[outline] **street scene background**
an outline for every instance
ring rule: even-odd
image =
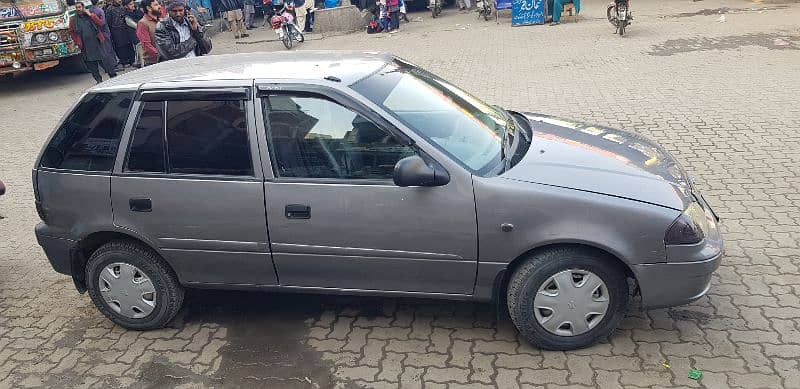
[[[95,309],[88,296],[77,293],[69,277],[53,272],[32,231],[38,221],[31,186],[31,169],[42,144],[66,110],[94,83],[90,75],[61,76],[47,70],[0,81],[0,177],[10,188],[0,200],[0,387],[165,387],[420,388],[617,387],[800,388],[800,112],[800,4],[733,0],[634,0],[634,21],[624,37],[617,36],[605,16],[605,1],[584,1],[580,20],[555,26],[511,27],[508,13],[501,14],[500,25],[446,7],[441,18],[431,19],[428,12],[411,13],[397,34],[310,35],[295,50],[324,49],[380,50],[392,52],[449,80],[490,103],[521,111],[530,111],[631,130],[656,140],[679,158],[721,218],[727,251],[707,296],[689,305],[646,312],[634,307],[610,340],[586,349],[567,352],[538,351],[522,340],[507,318],[496,319],[492,306],[465,302],[233,292],[188,291],[186,306],[167,330],[130,332],[114,325]],[[235,40],[229,31],[214,36],[214,54],[285,50],[271,30],[253,30],[247,39]],[[704,372],[698,381],[686,377],[691,367]]]

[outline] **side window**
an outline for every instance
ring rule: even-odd
[[[167,114],[166,131],[169,173],[249,176],[253,175],[253,169],[247,130],[246,115],[244,101],[167,101]]]
[[[134,129],[125,170],[133,172],[147,172],[166,173],[166,168],[164,158],[165,151],[164,146],[164,102],[147,102],[144,103],[137,119],[136,125]]]
[[[266,120],[269,126],[268,137],[277,177],[360,179],[392,179],[395,164],[401,159],[416,153],[412,148],[398,143],[394,137],[360,115],[328,99],[310,96],[274,95],[265,98],[264,105]]]
[[[120,92],[118,93],[99,93],[87,95],[68,116],[45,149],[41,161],[41,167],[87,171],[110,172],[113,167],[122,131],[133,97],[133,92]]]

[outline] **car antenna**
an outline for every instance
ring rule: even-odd
[[[323,79],[335,82],[341,82],[341,79],[337,77],[331,76],[327,76]]]

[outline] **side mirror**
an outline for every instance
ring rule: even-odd
[[[442,186],[448,184],[450,180],[449,174],[444,170],[440,168],[432,168],[420,157],[415,155],[404,158],[397,162],[394,169],[393,177],[395,185],[402,187],[417,186],[429,187],[436,186]]]

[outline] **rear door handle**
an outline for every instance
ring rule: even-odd
[[[152,212],[152,202],[150,198],[133,198],[129,200],[130,210],[134,212]]]
[[[298,204],[290,204],[285,206],[285,214],[286,218],[291,219],[310,219],[311,215],[311,211],[310,206],[306,205]]]

